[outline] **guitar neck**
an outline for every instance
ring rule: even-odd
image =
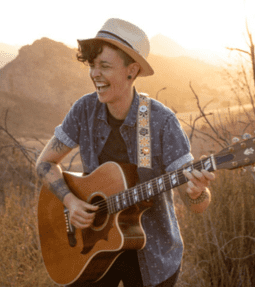
[[[107,202],[108,212],[112,214],[116,213],[129,207],[142,201],[151,199],[153,196],[158,195],[173,188],[177,187],[187,182],[188,180],[183,174],[183,170],[192,171],[193,169],[200,170],[204,169],[208,171],[212,171],[216,170],[216,164],[213,154],[211,156],[179,169],[172,172],[170,172],[146,182],[135,186],[135,187],[125,190],[117,194],[111,196],[107,198]]]

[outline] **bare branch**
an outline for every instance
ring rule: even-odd
[[[19,142],[11,133],[10,134],[7,128],[8,109],[7,108],[5,115],[5,127],[0,126],[0,130],[3,130],[12,140],[15,144],[16,147],[18,147],[30,164],[35,165],[35,161],[31,158],[27,151]]]
[[[5,121],[4,119],[5,124],[5,128],[7,131],[7,121],[9,109],[7,109],[5,115]]]
[[[246,87],[248,91],[250,101],[252,105],[254,116],[255,114],[255,108],[253,96],[251,92],[250,86],[248,82],[247,75],[244,67],[242,63],[242,70],[246,85]]]
[[[231,239],[223,245],[220,249],[226,257],[231,259],[234,260],[243,260],[255,255],[255,253],[247,255],[247,256],[239,258],[235,258],[227,256],[224,250],[223,249],[233,241],[237,239],[249,239],[255,242],[255,238],[254,238],[250,236],[237,236]]]
[[[247,18],[246,21],[246,28],[247,32],[250,42],[250,53],[252,66],[253,72],[253,76],[254,86],[255,88],[255,49],[251,33],[250,32],[248,27]]]
[[[225,138],[221,137],[217,131],[212,125],[208,119],[200,105],[199,99],[197,95],[193,89],[190,81],[190,87],[192,91],[195,96],[197,101],[197,105],[202,115],[213,132],[216,134],[217,138],[218,138],[227,144],[228,144],[228,143]]]
[[[36,137],[33,138],[37,141],[44,147],[45,145],[41,140]]]
[[[223,149],[225,146],[223,144],[214,137],[209,134],[197,129],[182,119],[178,119],[181,121],[191,128],[195,130],[193,131],[197,131],[197,132],[206,136],[210,138],[214,141],[217,142]]]
[[[233,51],[237,51],[248,54],[250,57],[250,53],[244,50],[238,48],[234,48],[226,47],[226,49]]]

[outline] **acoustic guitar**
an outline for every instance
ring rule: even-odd
[[[71,191],[79,198],[89,203],[99,206],[93,225],[89,228],[83,229],[76,229],[70,224],[68,211],[63,204],[47,187],[43,186],[40,193],[38,208],[38,226],[42,255],[47,271],[54,282],[61,285],[71,285],[72,283],[93,282],[97,281],[103,277],[116,259],[124,250],[133,249],[140,250],[146,245],[146,236],[141,223],[141,216],[153,203],[151,199],[155,196],[183,184],[189,180],[183,175],[183,168],[162,175],[147,182],[136,185],[137,178],[132,177],[135,173],[135,166],[129,165],[120,165],[113,162],[109,162],[102,165],[89,175],[84,176],[80,173],[63,172],[64,177]],[[255,160],[255,154],[254,149],[255,137],[235,144],[224,149],[216,155],[212,155],[185,167],[188,171],[204,169],[210,171],[214,171],[218,169],[233,169],[253,164]]]

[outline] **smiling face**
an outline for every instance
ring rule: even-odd
[[[128,66],[124,66],[124,61],[119,54],[118,51],[107,46],[103,46],[103,50],[93,61],[93,63],[90,63],[90,76],[95,86],[98,96],[100,102],[108,104],[113,104],[117,102],[125,101],[125,97],[129,97],[131,93],[132,84],[132,80],[128,79],[128,75],[132,75],[132,64]]]

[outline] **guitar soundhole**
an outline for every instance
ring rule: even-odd
[[[94,197],[93,197],[91,201],[91,204],[97,205],[99,206],[99,210],[96,213],[96,215],[92,226],[90,227],[95,230],[100,230],[104,228],[108,220],[109,215],[108,212],[106,201],[102,196],[98,195]]]

